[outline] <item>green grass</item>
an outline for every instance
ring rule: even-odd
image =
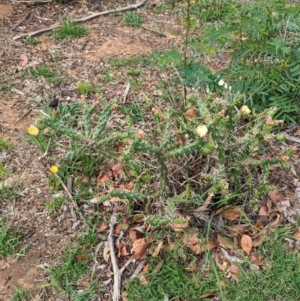
[[[3,151],[7,151],[9,148],[10,150],[11,144],[9,141],[2,137],[0,137],[0,152]]]
[[[146,117],[144,111],[143,113],[143,109],[142,105],[136,102],[131,102],[128,106],[124,105],[120,107],[121,111],[127,116],[132,119],[133,123],[136,123],[145,119]]]
[[[65,197],[63,195],[61,196],[52,196],[50,201],[47,201],[45,204],[45,206],[49,214],[55,213],[56,212],[61,208],[65,201]]]
[[[134,56],[136,57],[129,58],[111,57],[108,60],[109,63],[111,67],[115,67],[118,68],[123,66],[132,67],[136,66],[137,64],[142,63],[145,59],[145,58],[138,56]]]
[[[9,92],[11,90],[11,86],[9,85],[2,85],[4,86],[0,86],[0,92]]]
[[[57,75],[57,71],[52,68],[48,65],[47,64],[43,64],[36,67],[30,67],[26,69],[22,74],[29,75],[34,78],[43,77],[48,81],[46,82],[52,83],[59,84],[63,82],[64,80],[64,78]]]
[[[143,22],[143,17],[138,14],[134,12],[130,12],[126,14],[124,14],[123,19],[124,23],[128,26],[133,27],[140,27],[142,26],[144,21]]]
[[[0,217],[0,255],[4,255],[5,256],[14,254],[15,249],[20,243],[21,236],[17,229],[12,229],[9,227],[5,225],[5,219],[4,217]],[[0,191],[0,199],[1,197],[1,189]]]
[[[300,296],[299,286],[300,280],[299,268],[300,264],[300,255],[298,251],[290,252],[285,250],[285,242],[284,238],[288,237],[289,231],[283,228],[278,231],[271,237],[270,241],[260,246],[257,253],[262,258],[265,263],[265,267],[259,271],[251,270],[249,262],[245,261],[240,266],[241,275],[238,282],[227,280],[221,272],[214,273],[212,268],[209,273],[203,271],[214,264],[211,257],[206,255],[208,266],[203,264],[198,272],[194,274],[191,270],[199,259],[187,254],[185,255],[186,259],[181,264],[178,254],[164,259],[161,269],[157,272],[153,273],[153,271],[158,264],[162,262],[162,259],[151,259],[149,272],[145,276],[148,281],[147,285],[142,285],[139,279],[132,280],[128,282],[127,296],[128,300],[133,301],[147,300],[149,301],[164,300],[167,296],[169,300],[202,300],[200,297],[205,293],[215,293],[220,296],[222,301],[264,301],[268,300],[277,301],[288,301],[299,300]],[[220,281],[227,283],[221,290],[219,285]],[[187,262],[191,263],[187,267]]]
[[[61,27],[57,30],[53,32],[53,37],[58,40],[64,39],[67,38],[77,38],[82,37],[88,35],[88,32],[86,28],[77,24],[76,22],[64,22]]]
[[[97,242],[97,235],[93,230],[91,230],[78,238],[76,243],[65,250],[60,263],[52,267],[48,271],[51,278],[51,285],[58,291],[60,291],[67,295],[70,299],[75,301],[95,300],[97,291],[99,290],[96,285],[97,279],[92,276],[90,280],[90,287],[84,291],[77,286],[75,282],[82,279],[89,274],[89,269],[92,263],[92,257],[91,257],[94,247]]]
[[[93,84],[86,82],[79,82],[76,87],[77,87],[78,91],[82,94],[88,94],[97,93],[101,93],[102,90],[101,87],[93,85]]]
[[[41,43],[40,39],[32,37],[30,37],[26,39],[26,44],[31,45],[36,45],[40,43]]]
[[[173,258],[169,258],[163,261],[162,267],[159,271],[153,274],[152,273],[154,269],[161,261],[155,260],[151,260],[149,274],[145,275],[149,279],[148,285],[145,286],[141,284],[139,279],[136,279],[128,283],[127,298],[131,301],[137,301],[144,300],[151,301],[164,300],[168,298],[167,300],[183,300],[198,301],[203,294],[208,291],[215,292],[215,279],[211,276],[207,277],[201,272],[194,274],[185,269],[178,261]]]
[[[4,185],[2,181],[0,181],[0,203],[6,201],[11,201],[15,199],[17,195],[18,194],[14,191],[14,187],[9,187]]]
[[[139,70],[138,70],[131,69],[127,71],[127,75],[137,77],[141,75],[141,71]]]
[[[15,287],[15,292],[11,299],[11,301],[22,301],[29,300],[28,297],[29,299],[31,295],[30,291],[25,289],[21,287]]]

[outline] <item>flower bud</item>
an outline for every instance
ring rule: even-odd
[[[240,112],[244,115],[248,115],[252,112],[251,111],[247,105],[243,105],[240,109]]]
[[[205,125],[199,125],[196,129],[196,131],[195,129],[197,135],[202,138],[203,137],[207,134],[208,130],[207,126]]]

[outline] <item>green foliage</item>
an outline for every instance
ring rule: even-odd
[[[40,39],[32,37],[30,37],[26,39],[26,44],[31,45],[36,45],[40,43],[41,43]]]
[[[65,198],[62,194],[61,196],[52,196],[50,201],[45,202],[45,206],[49,214],[51,214],[57,212],[61,207],[64,203],[65,202]]]
[[[171,68],[177,68],[182,67],[183,63],[182,60],[183,56],[182,52],[179,51],[175,49],[172,49],[161,53],[157,52],[154,52],[154,53],[150,55],[150,63],[154,65],[159,67],[161,70],[165,70]]]
[[[100,93],[102,89],[99,87],[91,84],[87,82],[80,82],[77,84],[77,88],[80,93],[83,94]]]
[[[129,58],[111,57],[108,60],[110,66],[119,68],[120,67],[122,66],[133,67],[139,63],[141,63],[143,60],[143,58],[138,56],[136,57]]]
[[[58,72],[54,70],[49,66],[45,64],[34,67],[28,67],[24,72],[25,75],[28,75],[27,74],[33,77],[34,78],[43,77],[48,81],[46,82],[58,84],[62,83],[64,79],[63,78],[58,76],[57,73]]]
[[[9,92],[11,88],[11,86],[7,85],[2,85],[4,86],[0,86],[0,92]]]
[[[11,146],[11,143],[7,140],[3,138],[0,136],[0,151],[4,151],[8,150]]]
[[[212,277],[208,277],[202,272],[197,273],[197,274],[190,272],[172,258],[169,258],[162,262],[162,267],[156,272],[152,274],[152,272],[159,262],[152,260],[150,265],[149,272],[146,276],[149,280],[148,284],[144,287],[138,279],[133,280],[129,283],[129,287],[126,292],[128,300],[134,301],[143,300],[153,301],[166,299],[171,300],[189,300],[194,301],[199,300],[202,295],[208,291],[214,291],[216,286],[215,283],[216,280]]]
[[[15,291],[14,295],[13,295],[11,300],[14,301],[23,301],[30,300],[27,298],[30,298],[31,294],[29,290],[25,290],[27,289],[21,287],[17,287],[16,289],[15,287]]]
[[[5,225],[5,219],[2,217],[0,217],[0,255],[12,255],[14,252],[16,247],[20,244],[20,240],[21,236],[18,230],[14,230],[9,227]]]
[[[251,265],[248,260],[244,260],[239,265],[240,275],[238,282],[226,281],[224,277],[224,272],[216,270],[214,261],[208,253],[204,255],[203,263],[196,273],[189,270],[195,270],[197,258],[180,259],[180,255],[185,256],[190,256],[180,250],[176,250],[176,256],[170,256],[162,261],[155,259],[150,260],[149,272],[145,274],[148,282],[145,286],[137,279],[128,281],[126,293],[128,300],[136,301],[141,300],[163,300],[168,297],[169,300],[181,299],[186,300],[206,300],[204,297],[205,293],[209,293],[217,295],[221,300],[226,301],[237,300],[254,301],[275,300],[273,301],[288,300],[290,301],[299,299],[299,291],[297,285],[300,281],[298,272],[299,264],[299,252],[287,252],[285,249],[285,239],[290,236],[290,231],[286,228],[282,228],[272,235],[269,241],[258,248],[257,255],[262,259],[265,264],[264,268],[260,270],[251,270]],[[280,282],[277,278],[276,286],[274,286],[275,275],[280,275]],[[220,284],[220,280],[227,285],[222,287]],[[153,272],[160,264],[161,268]],[[190,266],[185,265],[187,261],[190,262]]]
[[[244,270],[237,284],[235,283],[229,283],[229,284],[224,291],[225,296],[223,300],[227,301],[232,300],[258,301],[271,300],[277,301],[284,300],[297,300],[300,296],[297,284],[300,280],[300,277],[298,272],[299,266],[299,251],[289,252],[285,249],[286,238],[291,235],[290,231],[286,228],[282,228],[272,235],[269,241],[261,246],[258,251],[258,255],[265,261],[267,267],[259,271],[249,271],[249,269]],[[273,280],[276,275],[281,275],[277,282],[275,287]],[[256,292],[262,292],[259,294]]]
[[[143,109],[141,105],[135,102],[131,102],[128,106],[124,105],[120,107],[122,111],[127,117],[131,119],[133,123],[136,123],[145,119],[145,115],[143,111]]]
[[[91,284],[88,290],[84,290],[80,289],[75,285],[76,281],[83,278],[87,274],[89,265],[92,259],[92,251],[95,246],[97,237],[96,233],[92,229],[89,232],[82,236],[78,238],[76,243],[64,250],[64,253],[60,263],[52,267],[48,270],[51,278],[51,283],[54,288],[61,291],[64,291],[67,296],[72,300],[95,300],[96,296],[97,289],[96,282],[94,284],[95,279],[91,278]]]
[[[144,21],[143,20],[142,16],[134,12],[130,12],[126,14],[124,14],[123,19],[123,20],[127,26],[134,27],[140,27],[142,26]]]
[[[213,91],[220,92],[216,84],[222,77],[231,88],[231,93],[243,93],[245,101],[260,112],[269,107],[278,107],[275,118],[293,122],[299,120],[300,112],[298,101],[300,96],[299,92],[300,72],[298,67],[300,62],[300,54],[298,50],[300,43],[300,10],[299,6],[291,4],[284,0],[278,0],[268,1],[262,0],[250,2],[234,1],[210,1],[200,0],[195,3],[191,9],[194,18],[197,18],[202,25],[201,29],[204,30],[204,37],[191,39],[191,44],[196,57],[191,61],[188,69],[182,70],[187,84],[205,88],[208,84]],[[229,61],[229,66],[213,75],[196,61],[199,52],[209,55],[211,60],[218,60],[221,56]],[[211,23],[204,23],[204,21],[214,21]],[[197,68],[199,72],[193,73]]]
[[[86,28],[77,24],[76,22],[71,22],[67,21],[62,24],[61,28],[57,29],[59,30],[54,31],[53,36],[55,39],[59,40],[67,38],[77,38],[82,37],[88,35],[88,32]]]
[[[132,69],[127,71],[127,75],[131,76],[135,76],[136,77],[141,75],[141,71],[139,70],[134,70]]]

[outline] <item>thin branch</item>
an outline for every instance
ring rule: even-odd
[[[293,136],[287,135],[286,133],[286,137],[288,141],[297,142],[295,143],[300,143],[300,139]]]
[[[24,113],[21,117],[16,120],[16,123],[20,121],[22,119],[34,109],[39,105],[36,105],[32,107]]]
[[[49,149],[51,141],[51,137],[48,142],[46,150],[43,155],[38,158],[38,160],[40,160],[45,157],[47,156]]]
[[[77,19],[69,20],[72,22],[86,22],[84,21],[90,20],[99,16],[108,15],[108,14],[122,12],[139,8],[140,7],[145,4],[147,0],[142,1],[135,4],[129,5],[125,7],[113,10],[109,10],[97,13],[92,13],[88,16],[87,16]],[[46,28],[45,28],[35,31],[23,34],[13,37],[13,40],[16,40],[20,38],[25,36],[30,37],[46,32],[51,31],[55,29],[60,27],[61,25],[60,23],[56,23],[52,25]]]
[[[56,174],[55,175],[61,184],[66,193],[68,197],[71,201],[76,209],[78,214],[81,218],[86,227],[89,228],[89,226],[86,221],[78,206],[78,205],[73,198],[71,193],[60,177]]]
[[[18,27],[30,16],[31,12],[28,12],[25,16],[12,27],[12,30],[16,29]]]
[[[110,223],[110,230],[108,238],[110,253],[111,261],[113,269],[114,277],[114,284],[112,300],[115,301],[119,301],[120,297],[120,292],[121,276],[119,268],[117,264],[116,253],[115,255],[114,244],[114,227],[117,222],[116,220],[116,216],[112,215]]]

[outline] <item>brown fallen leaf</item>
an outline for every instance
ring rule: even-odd
[[[102,202],[101,198],[99,197],[95,197],[89,201],[91,202],[89,203],[97,204]]]
[[[261,234],[261,235],[257,237],[252,240],[252,245],[253,247],[257,247],[264,242],[268,241],[269,239],[269,237],[265,234]]]
[[[114,165],[111,167],[112,172],[115,177],[122,173],[124,169],[122,164],[118,163]]]
[[[189,221],[186,221],[182,223],[177,223],[175,222],[171,224],[173,225],[171,225],[174,231],[179,232],[180,232],[187,228],[188,226],[189,228]]]
[[[117,245],[118,253],[118,257],[124,257],[130,255],[130,254],[127,249],[126,245],[122,242]]]
[[[210,205],[212,198],[214,194],[212,193],[210,193],[206,199],[203,205],[197,208],[195,211],[200,212],[208,210],[208,206]]]
[[[241,211],[237,209],[227,209],[229,210],[225,210],[221,215],[223,217],[229,220],[234,221],[241,217]]]
[[[199,242],[195,244],[190,246],[191,251],[196,255],[198,255],[202,253],[203,251],[204,253],[204,249],[201,243]]]
[[[168,242],[167,249],[169,251],[173,251],[177,248],[175,247],[179,245],[174,242],[170,242],[172,241]]]
[[[275,190],[273,191],[268,192],[268,196],[272,201],[276,203],[280,201],[283,197],[283,196],[279,191]]]
[[[221,214],[226,210],[231,208],[233,206],[231,205],[227,205],[225,206],[220,208],[216,211],[215,215],[220,215]]]
[[[188,245],[193,245],[197,243],[198,241],[198,229],[196,228],[191,228],[193,229],[189,229],[184,235],[184,237],[183,242]]]
[[[107,262],[109,261],[110,255],[110,250],[108,242],[105,242],[105,245],[103,251],[103,259]]]
[[[88,256],[85,254],[78,254],[80,255],[76,255],[75,258],[79,261],[83,261],[88,259]]]
[[[239,277],[240,273],[239,267],[236,265],[232,264],[228,269],[228,270],[231,274],[232,278],[237,281]]]
[[[217,247],[217,245],[212,241],[207,241],[205,242],[199,242],[195,244],[190,246],[191,251],[195,254],[197,255],[202,253],[203,252],[211,250]]]
[[[97,233],[103,232],[104,231],[109,228],[109,226],[106,222],[102,222],[101,224],[97,229]]]
[[[125,203],[128,201],[126,199],[122,199],[118,197],[112,197],[108,200],[113,203],[114,202],[118,202]]]
[[[250,257],[251,262],[257,265],[258,266],[264,266],[264,264],[259,258],[259,256],[254,253],[252,253]]]
[[[122,226],[118,224],[118,225],[115,226],[114,233],[116,235],[120,235],[121,231],[123,230]]]
[[[194,119],[197,115],[195,108],[192,107],[190,108],[186,111],[186,117],[191,118],[189,119]]]
[[[157,264],[151,273],[153,275],[157,273],[162,267],[164,262],[164,260],[163,260]]]
[[[262,216],[269,216],[269,214],[267,206],[262,206],[259,211],[259,215]]]
[[[148,243],[145,238],[142,238],[135,240],[132,245],[131,254],[133,254],[133,258],[139,259],[144,258],[145,258],[146,251],[149,245],[149,241]]]
[[[204,299],[214,297],[218,297],[218,294],[216,293],[206,292],[200,296],[199,299],[203,299],[206,298]]]
[[[138,278],[140,281],[142,285],[146,286],[148,283],[147,279],[146,278],[143,274],[139,274],[138,277]]]
[[[230,239],[223,236],[219,234],[217,234],[217,239],[219,243],[223,248],[228,249],[236,249],[237,247]]]
[[[109,172],[105,173],[102,172],[98,175],[97,180],[97,185],[104,183],[112,179],[112,171],[107,171]]]
[[[152,257],[157,257],[163,245],[163,240],[160,240],[152,255]]]
[[[299,229],[295,231],[293,235],[293,238],[296,240],[300,240],[300,229]]]
[[[227,230],[229,234],[237,236],[238,235],[242,234],[251,227],[248,226],[250,225],[244,224],[238,224],[236,225],[232,225],[232,226],[227,228]]]
[[[145,266],[144,266],[142,271],[143,273],[147,273],[149,269],[149,264],[147,264],[149,263],[145,264]]]
[[[241,247],[247,254],[248,255],[250,254],[252,247],[252,240],[250,236],[243,234],[245,235],[242,235],[240,242]]]

